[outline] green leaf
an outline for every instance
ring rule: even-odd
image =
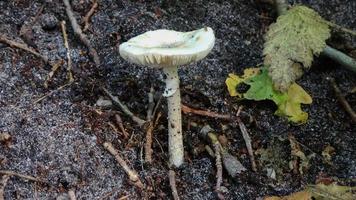
[[[287,117],[291,121],[297,123],[306,123],[309,114],[301,110],[301,104],[312,104],[312,99],[300,86],[295,83],[290,86],[286,92],[281,92],[274,89],[272,81],[268,74],[268,69],[265,67],[259,69],[253,68],[246,69],[244,75],[241,77],[230,73],[226,81],[230,95],[233,96],[238,96],[246,99],[258,101],[263,100],[271,100],[279,107],[275,113],[275,114],[280,116]],[[247,92],[243,94],[241,94],[236,91],[236,87],[242,83],[244,83],[250,86]]]
[[[287,99],[287,95],[278,91],[276,91],[273,87],[272,81],[270,77],[269,78],[267,70],[266,68],[262,68],[260,73],[244,81],[247,84],[251,86],[248,91],[244,94],[243,93],[243,97],[250,100],[254,100],[258,101],[263,100],[270,100],[274,101],[277,105],[283,102]]]
[[[273,81],[275,88],[280,91],[286,91],[292,83],[302,75],[302,65],[306,68],[310,67],[312,63],[314,55],[319,55],[326,46],[325,40],[330,37],[330,30],[325,20],[315,11],[305,6],[296,6],[287,11],[287,13],[278,17],[277,21],[270,26],[268,31],[265,36],[266,41],[264,45],[263,55],[265,55],[264,64],[269,67],[269,74]]]

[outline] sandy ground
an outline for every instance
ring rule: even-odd
[[[127,195],[129,199],[171,199],[167,173],[167,141],[164,100],[159,110],[164,114],[155,134],[154,147],[155,165],[149,166],[142,164],[142,150],[145,134],[128,118],[122,114],[125,126],[132,137],[128,141],[115,133],[107,122],[113,122],[112,112],[106,111],[101,115],[95,113],[95,103],[102,94],[98,87],[106,86],[141,117],[145,117],[147,104],[147,94],[151,85],[160,93],[163,88],[163,77],[161,72],[132,65],[120,58],[116,46],[132,37],[149,30],[164,28],[185,31],[210,26],[215,30],[217,41],[212,53],[203,61],[180,69],[183,102],[191,106],[222,112],[233,112],[240,103],[244,104],[247,112],[256,118],[259,126],[249,125],[249,130],[258,148],[267,146],[275,136],[285,137],[291,133],[303,144],[319,155],[328,143],[337,150],[332,166],[325,164],[319,156],[314,159],[308,172],[302,176],[293,174],[287,171],[282,182],[276,183],[266,178],[263,165],[257,173],[252,173],[241,135],[235,125],[227,122],[194,116],[184,116],[185,139],[187,164],[177,174],[178,190],[182,199],[215,199],[215,161],[205,153],[193,154],[195,148],[204,144],[197,136],[200,129],[204,124],[210,124],[217,132],[225,134],[229,141],[229,149],[248,169],[246,175],[232,179],[225,174],[223,186],[227,188],[226,199],[253,199],[269,194],[282,195],[299,189],[309,183],[313,183],[318,175],[323,174],[332,177],[337,177],[345,184],[352,184],[346,181],[356,177],[356,140],[353,134],[356,130],[348,116],[339,105],[325,77],[334,76],[343,91],[350,91],[355,85],[355,75],[343,69],[326,58],[319,58],[312,68],[298,81],[313,97],[313,104],[304,108],[311,115],[308,124],[301,126],[294,126],[273,115],[275,107],[267,102],[239,102],[228,96],[224,83],[228,73],[235,72],[240,74],[245,67],[254,66],[262,62],[263,33],[275,17],[272,6],[248,0],[222,1],[218,0],[170,1],[163,5],[162,1],[119,1],[101,0],[92,21],[88,34],[90,40],[99,53],[103,66],[96,67],[86,52],[86,47],[74,36],[61,1],[0,1],[0,33],[16,41],[22,42],[19,32],[22,26],[29,24],[43,4],[43,10],[38,19],[32,26],[33,38],[29,42],[42,54],[47,56],[51,61],[66,60],[66,51],[59,25],[60,20],[67,20],[75,80],[72,85],[51,95],[38,103],[34,103],[38,98],[64,84],[66,80],[65,65],[57,73],[46,90],[43,85],[50,68],[39,59],[25,52],[0,43],[0,131],[9,133],[12,137],[10,145],[0,144],[0,168],[38,177],[47,181],[49,185],[30,182],[14,177],[9,180],[5,188],[5,199],[68,199],[67,191],[74,188],[78,199],[115,199]],[[344,1],[335,0],[329,1],[297,1],[309,5],[327,19],[351,29],[356,27],[356,2],[352,0]],[[115,160],[101,145],[103,141],[111,141],[121,153],[138,172],[148,189],[144,192],[134,188],[121,168],[116,166]],[[356,39],[344,34],[335,34],[329,42],[347,53],[356,49]],[[88,0],[73,0],[72,6],[79,21],[90,8],[91,4]],[[355,109],[355,94],[347,97]],[[188,128],[193,121],[198,127]],[[285,151],[289,153],[288,144]]]

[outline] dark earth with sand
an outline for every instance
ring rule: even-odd
[[[180,68],[182,102],[190,107],[222,113],[235,114],[239,105],[244,105],[244,111],[255,118],[254,124],[244,120],[252,138],[254,150],[271,147],[277,148],[276,163],[266,163],[257,155],[258,171],[253,173],[242,135],[235,122],[194,115],[183,115],[183,123],[186,164],[176,172],[178,194],[183,199],[216,199],[215,187],[215,160],[204,151],[204,145],[209,143],[199,138],[200,129],[208,123],[219,135],[224,135],[228,142],[227,147],[230,153],[239,159],[248,170],[233,179],[224,172],[225,199],[254,199],[268,195],[285,195],[302,189],[308,184],[315,184],[317,177],[330,177],[345,185],[355,186],[356,170],[356,129],[349,116],[339,104],[326,77],[332,75],[345,94],[355,87],[356,76],[326,57],[321,56],[315,59],[313,66],[297,82],[313,97],[313,103],[302,108],[310,114],[306,124],[297,126],[273,114],[276,108],[271,102],[239,101],[229,95],[224,82],[229,73],[242,73],[243,69],[262,63],[263,35],[277,16],[272,5],[260,1],[240,0],[209,0],[124,1],[98,0],[99,6],[91,19],[89,29],[86,33],[93,47],[98,51],[102,66],[96,66],[89,55],[86,47],[73,33],[62,1],[1,0],[0,5],[0,33],[10,39],[19,42],[25,42],[55,63],[62,59],[64,63],[45,88],[44,83],[51,68],[40,59],[25,51],[0,43],[0,131],[11,134],[11,141],[0,145],[0,169],[33,176],[45,180],[49,184],[37,183],[12,176],[5,187],[5,199],[68,199],[67,190],[74,189],[78,199],[116,199],[128,195],[128,199],[172,199],[168,176],[168,169],[166,103],[164,99],[157,110],[163,115],[154,131],[153,150],[153,165],[143,164],[143,149],[146,133],[116,107],[101,108],[95,105],[99,97],[107,98],[99,87],[106,87],[140,117],[145,118],[148,104],[147,96],[152,85],[158,98],[164,87],[162,71],[145,68],[126,62],[118,55],[118,45],[135,36],[150,30],[165,29],[188,31],[208,26],[215,30],[216,44],[211,53],[202,61]],[[307,0],[293,2],[309,6],[319,12],[324,18],[344,27],[356,29],[356,0]],[[288,166],[291,151],[287,137],[291,133],[300,143],[305,154],[316,153],[310,162],[310,168],[302,174],[293,173]],[[147,190],[141,190],[131,185],[126,174],[113,158],[102,146],[103,141],[111,141],[132,167],[138,172]],[[37,99],[66,83],[66,51],[60,26],[61,20],[66,20],[69,42],[73,64],[74,83],[54,93],[37,103]],[[356,37],[335,31],[328,44],[350,55],[356,55]],[[88,0],[73,0],[71,4],[79,23],[93,4]],[[114,123],[114,113],[119,111],[130,138],[124,139],[122,135],[116,133],[108,123]],[[329,145],[336,149],[330,164],[323,162],[322,152]],[[276,166],[281,166],[280,175],[275,181],[267,176],[267,166]],[[356,97],[354,92],[346,97],[352,107],[356,110]],[[29,25],[32,32],[29,36],[20,36],[20,29]],[[43,5],[42,9],[34,23],[34,19]]]

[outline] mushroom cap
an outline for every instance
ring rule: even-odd
[[[208,27],[188,32],[180,32],[163,29],[154,31],[150,31],[135,37],[120,45],[119,50],[121,56],[127,61],[141,65],[157,68],[161,68],[173,66],[180,66],[204,59],[214,46],[215,38],[213,31],[209,26]]]

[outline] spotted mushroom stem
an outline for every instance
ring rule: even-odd
[[[166,82],[166,87],[163,96],[167,97],[168,109],[168,132],[169,138],[168,136],[169,154],[169,165],[172,167],[179,167],[183,164],[184,160],[183,139],[182,133],[181,112],[181,102],[179,86],[179,82],[178,69],[175,65],[171,67],[167,67],[163,68],[163,72],[165,73],[166,77],[165,84]]]

